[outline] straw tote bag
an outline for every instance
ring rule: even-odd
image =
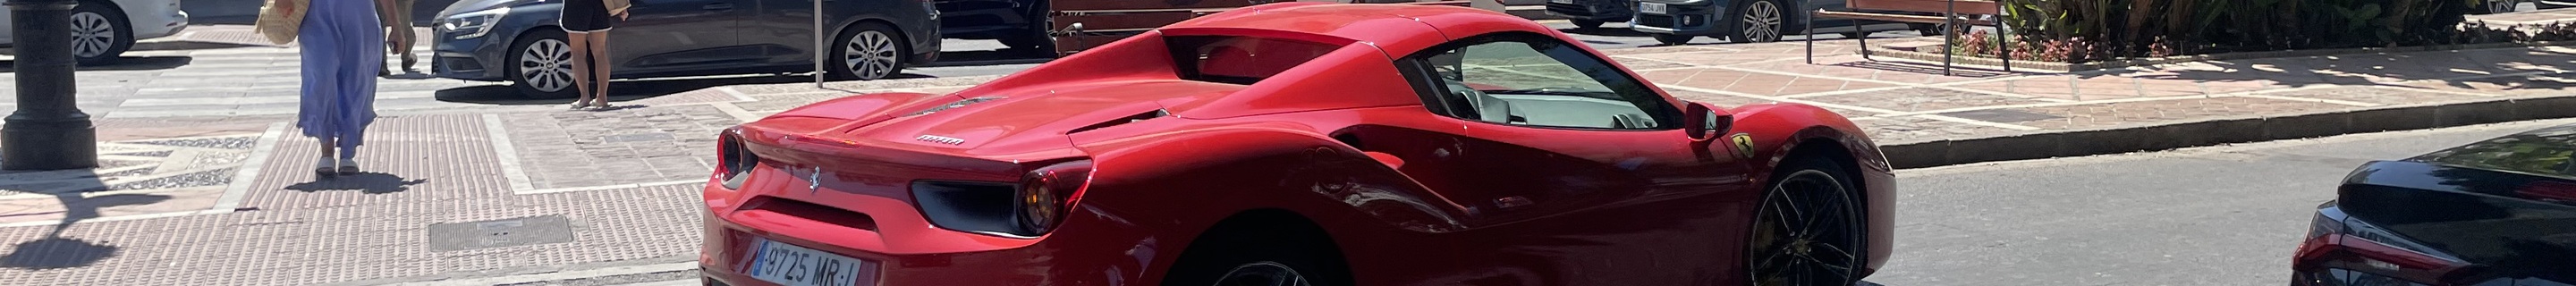
[[[283,45],[294,41],[298,36],[301,22],[305,19],[306,11],[309,6],[309,0],[265,0],[266,4],[262,9],[255,23],[254,30],[263,35],[274,44]]]
[[[630,0],[603,0],[603,5],[608,13],[612,16],[623,12],[629,9],[632,5]]]

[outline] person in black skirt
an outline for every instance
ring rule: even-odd
[[[575,76],[574,82],[580,95],[570,106],[574,109],[592,108],[599,109],[609,109],[607,88],[612,64],[603,62],[609,60],[607,32],[614,27],[614,22],[624,20],[627,16],[628,0],[566,0],[561,10],[560,24],[566,32],[571,51],[573,68]]]

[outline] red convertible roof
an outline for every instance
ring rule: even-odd
[[[1167,35],[1248,35],[1296,39],[1326,43],[1370,42],[1392,55],[1409,54],[1452,39],[1499,31],[1518,31],[1539,32],[1551,30],[1528,20],[1490,11],[1455,6],[1388,4],[1341,4],[1310,2],[1287,2],[1255,6],[1201,17],[1167,26],[1160,30]]]

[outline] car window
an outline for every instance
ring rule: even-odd
[[[1414,67],[1428,71],[1413,79],[1426,95],[1426,105],[1436,113],[1464,119],[1512,125],[1601,129],[1650,130],[1678,128],[1678,114],[1669,103],[1615,66],[1580,49],[1549,37],[1534,34],[1520,35],[1505,34],[1472,38],[1408,57]]]

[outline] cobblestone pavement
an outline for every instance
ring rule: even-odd
[[[318,179],[311,169],[320,156],[312,139],[296,136],[285,117],[260,112],[121,118],[116,110],[100,120],[104,168],[78,171],[0,173],[0,242],[10,245],[0,257],[0,285],[299,284],[369,284],[549,271],[592,263],[667,263],[693,260],[699,233],[694,187],[710,170],[713,134],[721,128],[808,103],[863,92],[899,91],[945,93],[993,79],[981,76],[852,82],[727,85],[622,101],[629,107],[607,111],[563,111],[558,106],[388,110],[358,154],[369,173]],[[1825,41],[1815,64],[1804,63],[1802,43],[1675,46],[1608,50],[1616,59],[1679,97],[1726,106],[1783,101],[1821,106],[1851,117],[1883,144],[1899,144],[2376,108],[2570,96],[2576,81],[2576,48],[2547,47],[2237,60],[2064,74],[1973,71],[1949,77],[1922,63],[1861,60],[1846,41]]]

